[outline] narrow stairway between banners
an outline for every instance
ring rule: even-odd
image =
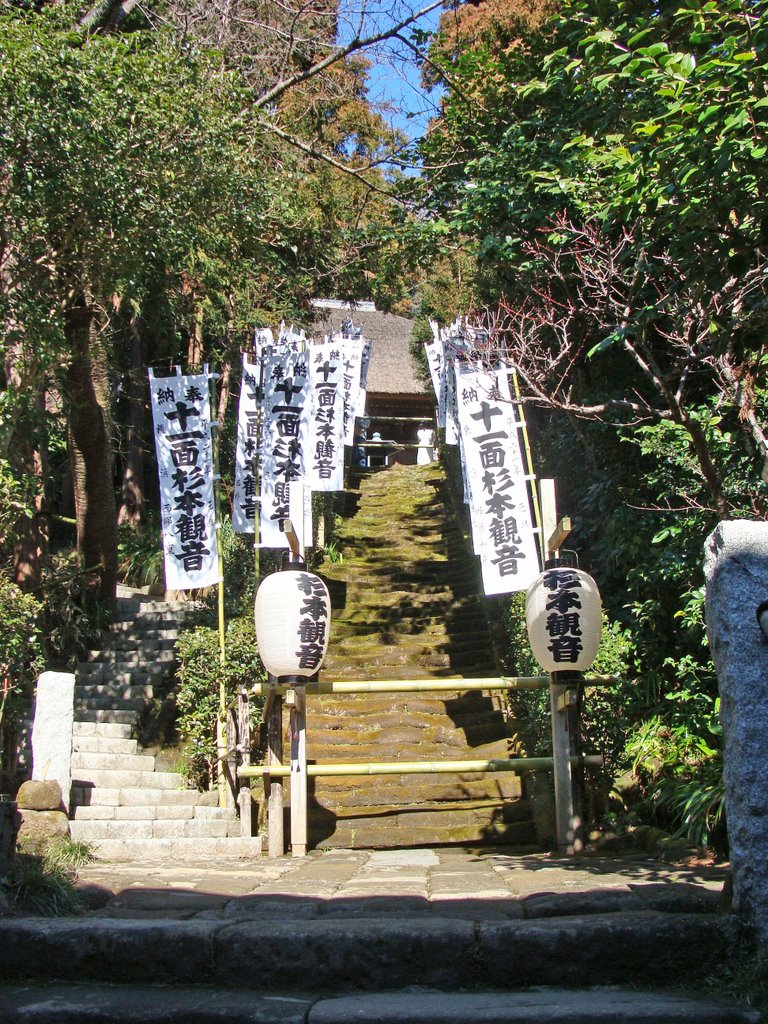
[[[511,742],[500,692],[462,690],[461,679],[497,676],[476,558],[450,499],[444,471],[438,462],[425,466],[394,466],[353,479],[346,494],[346,506],[337,539],[342,560],[323,564],[320,571],[328,582],[333,608],[329,653],[321,675],[322,680],[456,680],[455,691],[313,695],[307,699],[307,751],[310,764],[410,761],[467,760],[510,757]],[[536,835],[518,775],[503,773],[309,777],[309,847],[386,848],[441,844],[501,843],[522,847],[536,846]]]

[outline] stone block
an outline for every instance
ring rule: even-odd
[[[30,780],[22,784],[17,795],[17,804],[20,809],[40,811],[58,811],[62,809],[63,801],[62,787],[58,781],[52,780]]]
[[[75,677],[73,673],[48,671],[41,674],[37,683],[34,726],[32,731],[33,775],[34,780],[53,779],[60,783],[65,810],[69,808],[71,781],[72,734],[74,715],[74,699]]]
[[[757,622],[756,608],[768,598],[768,523],[739,520],[721,523],[706,540],[704,566],[706,585],[706,620],[711,652],[718,678],[721,700],[720,716],[724,733],[724,773],[729,841],[733,876],[733,910],[742,925],[751,930],[762,945],[768,944],[768,763],[765,754],[768,737],[768,703],[765,698],[768,675],[768,643]]]
[[[23,853],[34,854],[40,854],[54,840],[60,837],[69,835],[69,823],[67,815],[61,811],[46,810],[40,811],[25,809],[19,811],[21,821],[17,841],[19,850]]]

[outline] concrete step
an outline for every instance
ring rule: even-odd
[[[109,697],[117,704],[127,699],[139,698],[145,701],[153,699],[157,692],[157,687],[151,683],[132,682],[125,684],[121,684],[109,681],[101,682],[85,682],[77,684],[75,690],[75,700],[89,701],[94,698]],[[108,680],[108,674],[103,678]]]
[[[211,804],[216,805],[218,801],[217,793],[202,793],[192,789],[163,789],[151,787],[155,774],[147,779],[148,785],[137,788],[121,788],[73,786],[72,795],[73,804],[79,807],[91,806],[95,807],[174,806],[207,806]]]
[[[138,770],[123,771],[114,769],[97,769],[85,767],[73,769],[73,786],[82,788],[83,783],[89,783],[94,787],[103,787],[109,789],[140,789],[145,786],[152,789],[175,790],[184,788],[182,776],[176,773],[168,772],[150,772]]]
[[[109,724],[124,725],[130,728],[137,722],[138,714],[137,710],[121,709],[116,710],[111,708],[85,706],[81,705],[75,709],[75,724]]]
[[[74,820],[79,822],[86,821],[111,821],[120,820],[124,821],[185,820],[192,820],[195,816],[195,808],[194,804],[182,805],[160,804],[156,805],[146,804],[134,806],[115,806],[99,804],[75,807]]]
[[[110,753],[85,751],[72,754],[72,775],[80,777],[83,770],[107,770],[148,773],[154,772],[155,766],[155,759],[152,755],[133,753]]]
[[[529,920],[426,915],[392,908],[388,914],[297,919],[281,900],[270,916],[268,897],[260,913],[257,902],[250,918],[219,916],[189,920],[169,919],[119,920],[95,917],[62,919],[0,918],[0,945],[3,950],[3,976],[6,984],[44,974],[46,981],[124,983],[128,964],[132,983],[217,985],[274,992],[378,993],[417,985],[420,991],[520,990],[554,984],[565,987],[615,986],[652,987],[703,985],[709,974],[726,960],[734,922],[716,914],[631,911]],[[137,856],[168,858],[184,847],[200,855],[253,857],[260,840],[105,841],[100,848],[104,858],[126,860],[129,843]],[[644,1017],[659,1024],[665,1017]]]
[[[120,739],[130,739],[132,735],[132,726],[123,724],[104,722],[89,722],[78,720],[73,723],[73,737],[98,737]]]
[[[244,838],[236,836],[216,838],[202,836],[198,838],[181,837],[171,838],[129,838],[97,840],[94,844],[96,857],[101,860],[119,862],[141,861],[147,863],[175,860],[186,863],[208,860],[253,860],[262,856],[261,837]],[[2,921],[0,921],[0,937],[2,937]]]
[[[604,989],[503,992],[496,990],[467,992],[410,991],[313,995],[279,995],[227,988],[129,986],[123,983],[111,986],[94,984],[8,986],[0,991],[0,1010],[6,1019],[33,1024],[77,1024],[96,1019],[104,1024],[212,1024],[221,1020],[233,1024],[345,1024],[355,1021],[361,1024],[632,1024],[758,1024],[760,1014],[731,1000],[704,994]]]
[[[82,719],[85,712],[101,711],[113,712],[118,710],[124,712],[132,711],[137,712],[143,709],[146,703],[144,698],[137,697],[117,698],[104,695],[91,697],[79,697],[76,694],[74,711],[76,719]]]
[[[96,666],[105,666],[116,672],[126,672],[139,666],[157,675],[166,670],[172,669],[176,662],[176,656],[173,651],[147,649],[149,650],[113,650],[106,647],[99,650],[88,650],[85,661],[80,664],[78,670]]]
[[[134,739],[105,736],[95,734],[91,735],[73,735],[73,753],[108,753],[118,755],[136,755],[138,751],[138,742]]]
[[[92,843],[97,843],[103,840],[176,839],[223,839],[233,835],[240,836],[240,823],[237,819],[225,820],[190,818],[186,819],[153,818],[135,819],[82,819],[78,816],[69,822],[72,839]]]

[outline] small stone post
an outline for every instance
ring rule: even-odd
[[[55,780],[61,786],[62,798],[65,810],[69,811],[70,801],[75,677],[74,673],[47,671],[41,674],[37,682],[34,723],[32,732],[33,780]]]
[[[733,910],[738,919],[762,946],[768,944],[768,643],[756,620],[756,608],[768,598],[768,523],[739,520],[720,523],[705,542],[706,614],[708,636],[719,683],[721,702],[720,715],[724,733],[726,809],[733,878]]]

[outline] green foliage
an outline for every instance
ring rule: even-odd
[[[68,561],[61,561],[44,575],[42,586],[42,600],[43,646],[47,662],[60,667],[73,668],[87,649],[100,645],[102,631],[108,624],[108,615],[103,605],[89,593],[87,586],[88,577]]]
[[[227,702],[231,701],[241,688],[250,688],[259,682],[266,681],[266,674],[258,656],[253,620],[249,617],[231,620],[225,629],[225,664],[221,667],[219,635],[217,630],[206,626],[184,631],[179,635],[176,650],[179,663],[177,672],[179,683],[177,692],[178,728],[185,743],[183,771],[192,784],[202,789],[210,788],[216,780],[216,727],[220,711],[220,684],[223,679]],[[257,716],[260,712],[261,700],[253,697],[249,703]]]
[[[0,620],[3,630],[3,639],[0,651],[0,726],[17,711],[17,702],[22,695],[30,695],[32,686],[43,666],[42,639],[40,622],[41,604],[33,597],[23,592],[0,573]]]
[[[88,843],[74,842],[69,837],[63,836],[51,842],[42,856],[17,854],[4,883],[4,888],[9,898],[12,913],[32,914],[37,916],[56,917],[82,914],[87,908],[75,885],[78,868],[94,858]]]
[[[31,517],[33,513],[32,496],[34,492],[33,483],[27,478],[20,478],[7,461],[0,457],[0,565],[8,561],[13,543],[16,539],[16,529],[19,519],[24,516]],[[4,393],[0,392],[0,434],[3,430],[2,399]]]
[[[154,516],[150,516],[148,523],[140,530],[128,524],[121,524],[118,528],[118,571],[120,579],[128,586],[139,587],[164,583],[164,561],[161,532]]]
[[[425,143],[427,200],[433,212],[432,234],[462,239],[479,266],[474,283],[478,297],[494,302],[503,291],[527,328],[516,333],[510,359],[518,366],[529,393],[550,406],[545,416],[526,405],[540,475],[557,478],[560,510],[575,522],[571,542],[599,584],[609,622],[621,638],[624,683],[587,696],[584,733],[604,749],[614,770],[635,766],[644,797],[643,813],[694,838],[721,843],[721,795],[717,684],[703,629],[701,552],[705,537],[722,517],[768,516],[764,441],[759,427],[768,412],[765,375],[768,292],[765,285],[768,109],[764,86],[768,69],[768,6],[764,3],[655,3],[651,0],[562,0],[548,19],[510,48],[489,36],[471,50],[435,45],[434,59],[447,65],[449,83],[439,127]],[[509,624],[515,671],[526,672],[519,618]],[[531,713],[533,733],[542,733],[543,718]],[[552,369],[569,361],[561,378]]]

